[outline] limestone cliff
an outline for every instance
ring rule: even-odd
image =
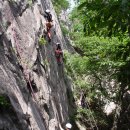
[[[55,130],[59,130],[59,124],[63,124],[69,120],[69,109],[67,93],[69,93],[70,89],[70,84],[68,84],[65,74],[64,75],[63,65],[59,65],[57,64],[54,52],[56,42],[60,42],[62,44],[62,48],[66,48],[66,45],[62,36],[62,33],[52,4],[50,0],[41,0],[37,1],[25,0],[1,0],[0,3],[0,94],[8,100],[9,106],[0,107],[0,130]],[[48,8],[50,9],[53,17],[53,27],[51,31],[52,37],[51,42],[47,42],[47,38],[45,37],[46,40],[41,45],[40,40],[44,34],[45,24],[45,20],[43,16],[43,12]]]

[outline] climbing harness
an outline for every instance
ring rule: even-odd
[[[57,61],[58,64],[61,64],[62,62],[62,56],[63,54],[61,50],[55,50],[55,54]]]

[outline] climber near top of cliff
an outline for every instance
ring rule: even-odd
[[[45,13],[44,16],[47,21],[48,22],[52,22],[53,20],[52,21],[52,16],[49,9],[47,9],[46,11],[45,9]]]
[[[46,31],[45,31],[47,34],[49,41],[51,41],[51,27],[54,25],[52,23],[53,19],[52,21],[52,16],[49,9],[48,8],[45,12],[44,16],[46,20]]]
[[[56,43],[56,47],[55,54],[57,61],[57,62],[60,66],[61,62],[62,64],[63,54],[60,43]]]

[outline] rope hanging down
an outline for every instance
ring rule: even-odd
[[[28,70],[27,67],[26,65],[25,67],[24,61],[22,59],[22,49],[20,49],[20,46],[19,46],[17,38],[18,38],[17,35],[15,28],[13,26],[12,30],[13,32],[14,44],[15,42],[17,52],[20,59],[21,64],[23,68],[23,72],[25,80],[28,82],[30,87],[32,96],[34,99],[35,101],[36,99],[33,89],[30,79],[30,73],[26,70]]]

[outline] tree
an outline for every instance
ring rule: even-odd
[[[60,14],[62,10],[66,11],[69,7],[69,2],[66,0],[52,0],[55,10],[58,15]]]
[[[88,34],[94,32],[99,35],[105,35],[112,36],[112,35],[116,36],[121,35],[128,32],[129,36],[130,34],[130,1],[128,0],[83,0],[85,1],[81,1],[79,6],[78,8],[85,17],[84,18],[84,31]]]
[[[79,98],[81,87],[83,92],[87,90],[88,94],[87,95],[91,100],[90,104],[93,103],[96,109],[93,108],[95,114],[98,113],[102,113],[97,115],[102,117],[103,112],[101,109],[104,104],[103,98],[108,100],[113,101],[119,106],[115,114],[115,119],[114,124],[118,129],[122,129],[124,130],[128,128],[128,124],[126,128],[120,123],[122,120],[119,114],[117,119],[117,114],[120,113],[124,114],[124,111],[128,108],[122,109],[124,104],[123,99],[125,92],[130,89],[129,84],[130,86],[130,75],[129,71],[130,65],[130,12],[130,2],[127,0],[105,0],[107,1],[101,0],[79,0],[78,10],[74,9],[72,13],[71,19],[73,22],[73,32],[70,33],[71,37],[74,42],[74,46],[79,54],[79,55],[72,56],[72,60],[69,55],[70,62],[69,67],[71,70],[71,77],[76,81],[75,85],[80,87],[76,89],[76,93]],[[108,84],[106,84],[111,82],[113,79],[115,83],[114,89]],[[87,87],[88,81],[84,80],[89,76],[90,78],[89,87]],[[85,81],[82,89],[82,82],[78,81]],[[124,123],[129,122],[127,118]],[[101,120],[99,119],[95,116],[96,120]],[[116,96],[112,95],[112,94],[116,93]],[[107,121],[108,119],[103,118]],[[97,94],[96,89],[98,92]]]

